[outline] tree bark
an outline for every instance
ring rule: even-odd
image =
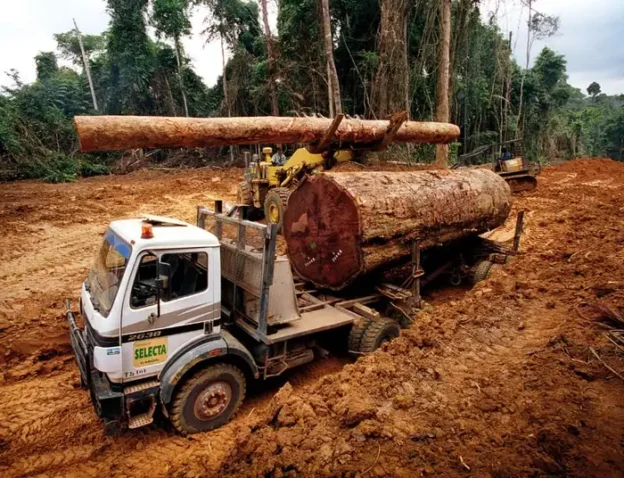
[[[268,16],[267,0],[261,0],[262,15],[267,46],[267,52],[268,56],[270,80],[269,85],[272,108],[272,116],[279,116],[279,110],[278,99],[276,89],[276,61],[273,40],[271,33]]]
[[[329,5],[329,0],[321,0],[323,24],[324,44],[325,55],[329,70],[329,75],[328,82],[331,86],[331,93],[329,101],[333,103],[334,110],[335,114],[342,114],[343,112],[342,108],[340,87],[333,54],[333,45]]]
[[[275,143],[312,143],[322,140],[332,123],[332,119],[297,117],[244,117],[222,118],[187,118],[123,116],[75,116],[74,121],[83,151],[121,150],[139,148],[168,148],[222,146]],[[350,118],[342,120],[332,140],[346,147],[350,144],[364,145],[378,142],[383,139],[389,126],[389,120],[363,120]],[[402,124],[393,138],[392,142],[444,143],[456,140],[460,132],[457,125],[408,121]]]
[[[182,97],[185,116],[188,117],[189,115],[187,99],[182,75],[181,50],[180,42],[178,35],[174,39],[175,47],[175,51],[177,63],[178,75],[179,83]]]
[[[532,0],[528,0],[528,6],[529,14],[528,12],[527,33],[526,56],[525,68],[521,77],[520,92],[518,115],[516,125],[516,138],[521,137],[520,133],[521,129],[521,124],[523,111],[524,91],[524,85],[527,72],[529,68],[530,60],[531,38],[532,9]]]
[[[439,122],[449,122],[449,89],[450,57],[451,15],[451,0],[440,0],[440,12],[441,16],[440,25],[440,34],[438,44],[438,69],[436,99],[436,112],[435,119]],[[436,155],[435,164],[440,167],[448,167],[448,163],[449,149],[447,145],[438,145],[436,148]]]
[[[226,109],[228,117],[231,117],[231,109],[228,94],[228,89],[227,78],[225,53],[223,33],[221,33],[220,37],[222,57],[222,72],[223,84],[224,100],[226,104]],[[229,149],[230,155],[230,162],[233,163],[234,161],[234,153],[231,144]]]
[[[410,3],[406,0],[381,0],[381,17],[378,36],[379,40],[378,50],[379,62],[373,85],[373,100],[376,116],[380,118],[385,118],[394,113],[410,107],[406,103],[406,88],[409,88],[409,71],[406,60],[407,50],[406,42],[408,19],[408,7]]]
[[[454,171],[446,170],[411,172],[329,173],[312,176],[301,184],[290,196],[284,219],[284,234],[292,267],[301,277],[322,288],[341,289],[353,282],[356,278],[381,267],[398,261],[410,255],[412,241],[418,238],[423,249],[443,243],[479,234],[503,224],[509,213],[511,192],[505,180],[491,171],[482,169],[463,169]]]

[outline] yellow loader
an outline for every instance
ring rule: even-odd
[[[269,146],[262,149],[263,161],[250,163],[244,175],[244,180],[239,185],[237,193],[237,204],[249,206],[253,212],[263,213],[267,222],[277,224],[280,231],[289,195],[295,188],[301,179],[307,174],[328,170],[340,163],[351,161],[355,156],[353,150],[331,150],[318,154],[313,154],[305,148],[298,148],[282,167],[272,165],[271,157],[273,150]]]

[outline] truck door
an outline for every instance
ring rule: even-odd
[[[132,278],[132,288],[124,299],[124,304],[121,322],[123,377],[127,381],[158,374],[166,362],[180,347],[201,335],[214,332],[214,321],[220,317],[220,306],[215,301],[215,285],[210,275],[210,249],[195,249],[149,253],[143,253],[136,262]],[[160,316],[158,316],[156,281],[159,261],[170,265],[171,275],[166,290],[161,292],[160,309]]]

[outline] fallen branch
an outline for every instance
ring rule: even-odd
[[[373,469],[373,468],[376,464],[379,458],[380,454],[380,445],[378,442],[378,450],[377,455],[374,462],[363,472],[362,471],[362,476],[363,476],[371,470]]]
[[[589,347],[590,352],[594,355],[599,362],[606,368],[619,378],[624,381],[624,377],[607,364],[606,364],[592,347]]]

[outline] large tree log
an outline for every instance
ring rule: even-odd
[[[299,275],[319,287],[341,289],[361,275],[410,255],[412,240],[418,238],[423,249],[464,237],[481,233],[501,225],[508,215],[510,208],[510,191],[506,182],[495,173],[480,168],[450,171],[326,173],[313,176],[302,183],[290,196],[284,219],[284,233],[292,266]]]
[[[330,127],[332,120],[320,118],[280,117],[187,118],[119,116],[75,116],[74,121],[83,151],[98,151],[143,148],[165,148],[225,146],[244,144],[257,144],[308,143],[320,141]],[[451,142],[459,137],[460,131],[456,125],[430,122],[404,122],[393,138],[393,142],[438,143]],[[346,143],[372,143],[382,140],[388,128],[389,121],[375,120],[343,119],[335,134],[335,141]]]

